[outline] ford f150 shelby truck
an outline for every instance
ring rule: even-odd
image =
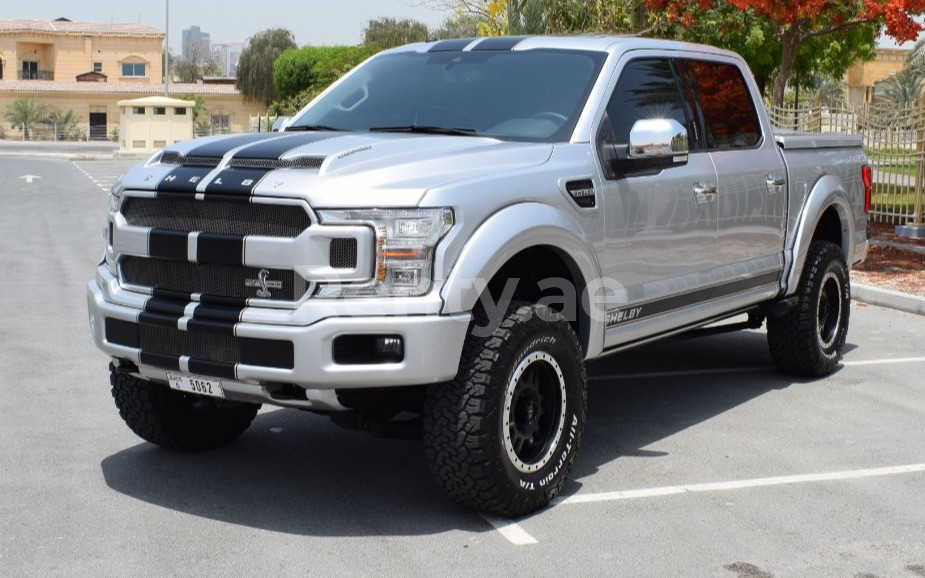
[[[740,56],[709,47],[637,38],[536,37],[450,40],[406,46],[373,56],[316,98],[278,132],[222,136],[176,143],[129,171],[111,190],[105,255],[89,288],[90,325],[96,344],[111,357],[111,389],[121,415],[133,431],[154,444],[180,450],[201,450],[229,442],[246,430],[261,403],[331,414],[339,423],[371,427],[418,411],[429,465],[439,485],[464,506],[505,515],[521,515],[547,504],[563,486],[579,447],[586,414],[585,362],[603,355],[724,321],[726,329],[766,326],[772,360],[787,373],[823,377],[835,368],[845,343],[849,314],[849,268],[864,258],[871,174],[858,137],[774,134],[749,71]]]

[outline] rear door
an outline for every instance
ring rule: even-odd
[[[783,266],[783,252],[786,218],[787,187],[785,166],[767,125],[763,125],[755,103],[760,101],[747,82],[735,61],[721,56],[709,57],[699,56],[680,60],[700,119],[704,147],[709,152],[717,171],[715,207],[717,211],[716,280],[727,294],[739,291],[752,291],[778,282]]]

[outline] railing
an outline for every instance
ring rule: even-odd
[[[18,80],[54,80],[54,72],[51,70],[36,70],[32,71],[22,70],[18,70]]]
[[[907,105],[868,105],[840,106],[836,108],[812,107],[777,109],[773,108],[768,111],[772,124],[779,129],[815,133],[835,133],[858,134],[863,137],[865,152],[869,158],[873,169],[873,194],[870,220],[898,225],[921,224],[925,221],[925,146],[925,107],[915,103]]]

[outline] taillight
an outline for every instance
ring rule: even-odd
[[[862,179],[864,186],[864,201],[865,213],[869,213],[871,209],[872,195],[872,169],[870,165],[863,165],[861,169]]]

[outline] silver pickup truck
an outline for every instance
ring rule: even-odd
[[[129,171],[111,190],[105,254],[88,289],[90,325],[95,342],[111,359],[111,389],[123,420],[144,440],[175,450],[203,450],[231,442],[249,426],[262,403],[326,413],[340,424],[398,435],[417,421],[434,478],[459,504],[512,517],[543,507],[560,491],[575,459],[586,418],[586,363],[595,358],[679,333],[766,327],[771,356],[783,372],[824,377],[838,364],[849,326],[849,267],[864,258],[871,173],[857,136],[774,134],[748,68],[738,55],[709,47],[639,38],[498,37],[417,44],[380,53],[356,68],[290,119],[279,132],[213,137],[174,144]]]

